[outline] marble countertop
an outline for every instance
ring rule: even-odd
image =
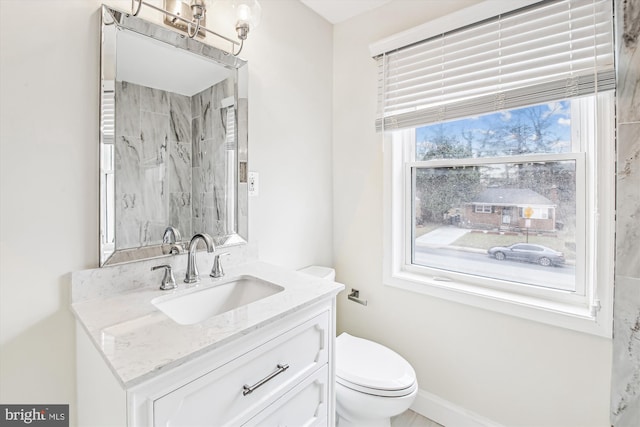
[[[192,325],[180,325],[156,308],[151,301],[155,298],[173,293],[177,296],[183,293],[194,292],[193,287],[182,283],[180,273],[176,274],[176,281],[180,285],[176,291],[161,291],[154,279],[157,275],[149,276],[149,284],[144,284],[115,293],[97,292],[92,298],[86,289],[92,285],[91,280],[74,280],[73,288],[82,287],[83,299],[74,298],[72,309],[76,317],[103,355],[116,377],[125,388],[129,388],[173,367],[178,366],[190,360],[300,309],[327,298],[331,298],[345,288],[342,284],[259,262],[253,262],[225,268],[226,279],[247,274],[284,287],[283,291],[241,307]],[[199,290],[214,286],[221,282],[201,273],[201,282],[196,286]],[[101,270],[88,270],[98,274]],[[81,293],[74,289],[74,294]]]

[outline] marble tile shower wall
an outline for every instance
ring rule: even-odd
[[[190,219],[191,201],[191,114],[190,97],[126,82],[116,82],[115,88],[116,110],[115,168],[116,172],[115,193],[116,223],[116,249],[128,248],[162,243],[163,232],[168,225],[172,225],[188,236],[191,232],[191,223],[182,219],[185,211]]]
[[[611,424],[616,427],[637,426],[640,419],[640,193],[638,189],[640,185],[640,0],[616,0],[617,92],[617,178],[616,201],[616,250],[612,379],[611,396]]]
[[[227,80],[190,97],[126,82],[117,82],[115,88],[116,105],[115,156],[116,181],[115,186],[116,232],[116,249],[121,249],[162,243],[163,232],[168,225],[176,227],[186,239],[195,232],[203,231],[215,235],[225,228],[226,168],[226,109],[221,107],[221,100],[233,94],[233,87]]]
[[[223,101],[234,94],[233,79],[228,79],[198,93],[191,97],[191,109],[193,113],[191,133],[193,140],[192,145],[194,154],[192,159],[193,185],[193,215],[192,222],[194,231],[204,231],[212,235],[224,235],[229,234],[226,208],[229,191],[227,176],[231,171],[226,167],[234,162],[233,155],[235,146],[229,147],[227,140],[227,107],[223,105]]]

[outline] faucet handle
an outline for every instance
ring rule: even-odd
[[[172,243],[170,246],[169,250],[169,254],[172,255],[178,255],[182,253],[183,253],[184,249],[181,243]]]
[[[220,257],[229,255],[229,252],[221,252],[223,253],[219,253],[215,254],[214,259],[213,267],[210,276],[214,278],[220,278],[224,276],[224,273],[220,259]]]
[[[165,273],[159,288],[162,290],[171,290],[177,287],[174,275],[173,274],[171,265],[159,265],[151,268],[151,272],[152,271],[163,268],[165,269]]]

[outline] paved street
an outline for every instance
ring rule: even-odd
[[[572,291],[575,290],[575,268],[572,264],[561,267],[544,267],[536,264],[506,260],[500,261],[488,256],[484,250],[463,250],[449,246],[471,230],[451,226],[442,226],[417,238],[415,244],[415,256],[414,263],[432,267],[458,271],[481,276],[530,284],[538,286]]]

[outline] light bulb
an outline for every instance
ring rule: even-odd
[[[239,21],[248,21],[251,16],[251,10],[249,6],[245,4],[239,4],[237,8],[236,14]]]
[[[235,10],[237,20],[236,27],[241,26],[248,26],[248,29],[254,30],[259,25],[261,14],[261,7],[257,0],[234,0],[231,5]]]

